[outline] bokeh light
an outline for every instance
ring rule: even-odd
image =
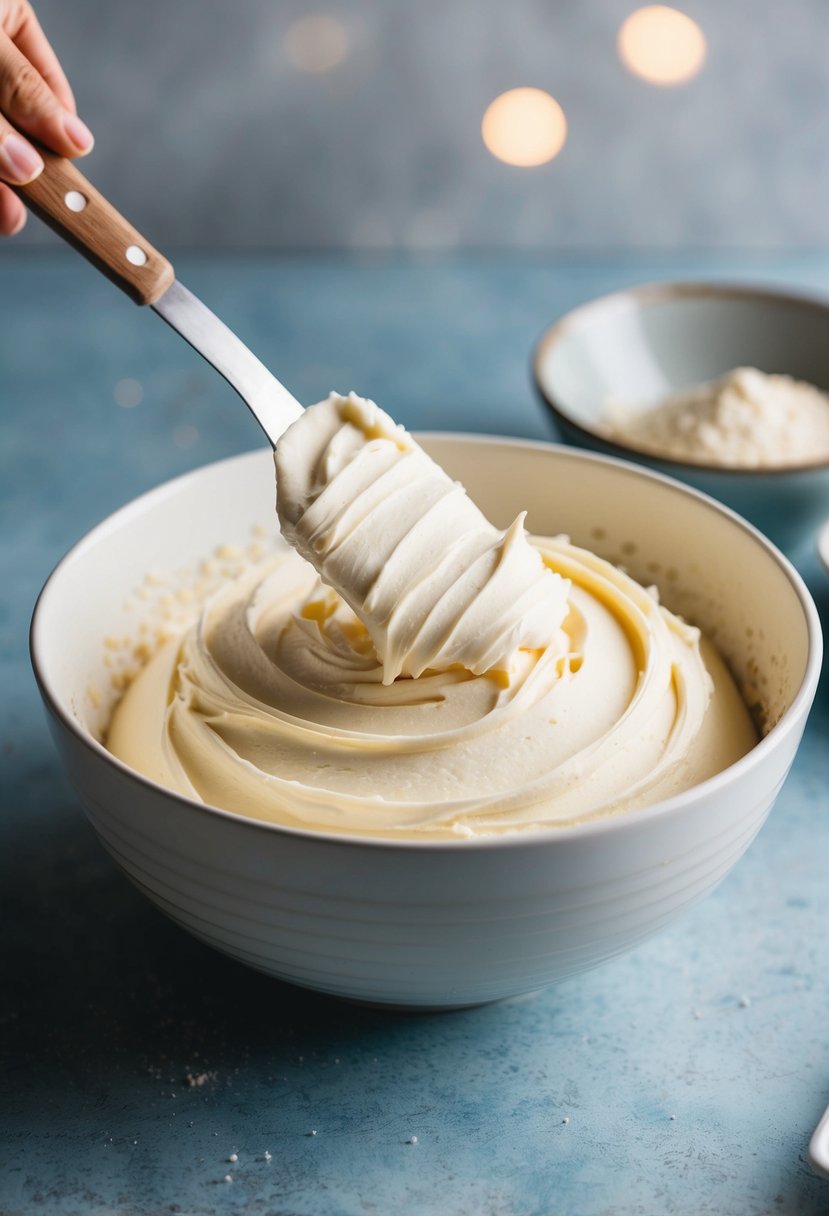
[[[659,85],[676,85],[688,81],[700,71],[706,59],[706,41],[700,26],[683,12],[664,5],[653,5],[641,8],[630,14],[621,26],[618,37],[618,50],[622,63],[634,74],[651,83]]]
[[[567,136],[567,122],[561,106],[550,94],[538,88],[520,87],[508,91],[495,98],[488,107],[482,120],[482,136],[485,145],[493,156],[510,165],[525,167],[537,166],[550,161],[562,150]]]
[[[349,43],[347,31],[339,20],[326,14],[311,14],[295,20],[287,29],[284,39],[285,52],[297,68],[306,72],[316,74],[325,73],[340,65],[348,55]]]
[[[118,380],[114,387],[113,394],[115,403],[119,406],[126,409],[134,408],[141,403],[144,397],[144,390],[141,382],[133,378],[126,378]]]
[[[172,439],[175,446],[183,450],[187,450],[195,446],[200,437],[198,429],[195,425],[188,423],[183,423],[174,428]]]

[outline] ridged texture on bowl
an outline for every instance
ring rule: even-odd
[[[794,735],[725,798],[710,794],[668,818],[626,823],[620,833],[595,831],[557,841],[514,842],[505,848],[456,846],[436,850],[307,839],[182,804],[119,771],[104,758],[91,754],[61,720],[53,719],[55,739],[96,832],[119,866],[162,911],[210,945],[278,978],[342,996],[395,1005],[452,1006],[489,1001],[549,984],[623,952],[664,925],[714,887],[740,857],[761,826],[782,783],[798,741]]]
[[[499,523],[527,504],[535,531],[562,531],[662,585],[668,602],[714,632],[739,678],[750,679],[775,729],[738,765],[664,806],[542,835],[444,844],[397,844],[292,832],[188,803],[121,767],[92,737],[97,714],[86,693],[90,680],[105,681],[103,638],[136,622],[122,608],[124,598],[153,564],[171,569],[209,553],[218,542],[241,538],[272,511],[272,466],[267,452],[210,467],[140,500],[90,534],[54,573],[42,595],[33,624],[32,656],[62,760],[104,845],[134,883],[171,918],[216,948],[274,976],[341,996],[401,1006],[446,1007],[489,1001],[543,986],[614,956],[655,932],[713,887],[732,867],[763,823],[794,756],[818,679],[821,643],[814,606],[792,568],[743,525],[693,493],[630,467],[552,447],[444,437],[429,441],[430,450]]]

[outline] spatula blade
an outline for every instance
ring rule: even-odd
[[[273,446],[285,430],[302,412],[302,406],[227,326],[194,295],[177,280],[151,305],[153,309],[223,376],[244,401],[260,425]]]

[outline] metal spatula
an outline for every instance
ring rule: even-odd
[[[15,188],[27,206],[141,306],[150,306],[230,383],[256,418],[272,445],[303,410],[300,404],[224,323],[176,279],[172,264],[150,245],[89,182],[72,162],[40,147],[45,166],[40,176],[28,185]]]

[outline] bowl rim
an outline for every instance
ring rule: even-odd
[[[606,434],[576,418],[550,388],[542,372],[542,364],[553,347],[584,323],[588,314],[602,309],[616,307],[629,300],[645,306],[669,299],[705,298],[762,300],[824,312],[829,324],[829,298],[817,294],[763,285],[687,280],[649,281],[598,296],[569,311],[544,330],[534,345],[531,360],[532,377],[537,393],[556,419],[579,434],[583,441],[598,441],[621,456],[658,463],[679,475],[702,472],[737,478],[778,477],[799,473],[817,472],[829,469],[829,456],[813,461],[760,467],[717,464],[701,460],[682,459]]]
[[[805,670],[792,702],[774,726],[738,761],[699,784],[668,799],[618,814],[609,814],[584,821],[467,838],[439,840],[399,839],[295,827],[246,816],[190,798],[153,781],[118,759],[68,712],[51,684],[42,651],[41,636],[43,611],[63,570],[106,535],[164,499],[177,495],[206,471],[263,458],[268,449],[259,448],[202,465],[138,495],[100,521],[68,549],[49,574],[35,602],[29,632],[29,649],[34,676],[45,706],[77,742],[99,761],[110,765],[132,783],[200,815],[217,816],[244,827],[345,848],[366,848],[430,852],[536,848],[542,843],[568,842],[599,834],[631,831],[653,820],[670,818],[719,790],[724,792],[785,739],[808,715],[821,672],[823,637],[817,608],[802,577],[785,555],[752,524],[707,494],[663,474],[622,459],[541,440],[457,432],[415,432],[417,439],[513,447],[553,453],[574,461],[611,466],[627,476],[655,481],[669,492],[698,500],[699,505],[726,517],[747,534],[783,572],[799,600],[806,626],[808,643]]]

